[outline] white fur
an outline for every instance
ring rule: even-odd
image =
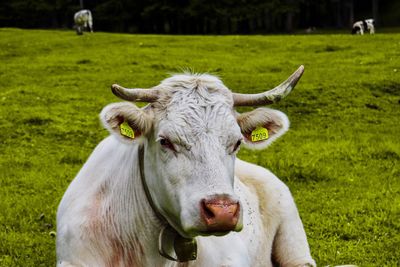
[[[358,31],[354,33],[356,33],[362,35],[366,32],[370,32],[368,33],[373,34],[375,33],[374,19],[367,19],[364,21],[359,21],[355,22],[353,25],[353,29],[357,29],[358,27]],[[367,27],[365,29],[364,24],[364,23],[365,21],[365,23]]]
[[[272,258],[284,266],[301,266],[315,263],[311,257],[305,233],[293,199],[287,187],[269,171],[258,166],[236,159],[235,144],[243,138],[234,110],[230,91],[214,76],[184,74],[167,79],[159,85],[164,91],[163,99],[142,110],[126,103],[112,104],[104,109],[100,116],[112,135],[99,144],[67,190],[60,204],[57,215],[57,266],[180,266],[158,255],[157,240],[162,226],[149,204],[144,192],[139,173],[138,154],[139,143],[145,147],[144,164],[145,179],[156,208],[182,236],[197,238],[199,248],[197,261],[188,262],[188,266],[272,266]],[[206,228],[199,212],[199,204],[202,199],[208,199],[216,196],[224,196],[240,201],[241,215],[236,231],[243,225],[243,230],[222,236],[200,236]],[[140,142],[134,140],[129,143],[121,141],[113,119],[119,116],[128,120],[132,126],[141,130],[146,128]],[[287,117],[275,112],[268,120],[283,119],[276,134],[281,136],[288,126]],[[175,151],[162,147],[158,139],[167,138],[173,143]],[[149,120],[153,124],[150,131],[148,124]],[[270,109],[256,112],[267,112],[270,116]],[[246,125],[252,125],[250,118]],[[250,113],[245,116],[254,116]]]
[[[85,10],[81,10],[75,13],[74,16],[75,27],[80,27],[81,29],[85,28],[93,32],[93,20],[92,15],[90,10],[84,9]]]

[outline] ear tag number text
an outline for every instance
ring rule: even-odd
[[[257,127],[256,129],[252,131],[251,136],[251,141],[253,142],[262,141],[268,139],[269,135],[268,134],[268,130],[266,128],[262,127]]]
[[[129,125],[126,121],[121,124],[120,125],[120,131],[121,135],[127,136],[128,137],[132,139],[136,138],[135,137],[135,134],[133,129],[129,126]]]

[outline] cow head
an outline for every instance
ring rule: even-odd
[[[151,197],[157,209],[182,236],[189,237],[200,235],[221,235],[233,231],[240,231],[242,227],[242,205],[235,192],[234,169],[236,154],[242,144],[255,148],[264,148],[288,129],[289,123],[286,115],[278,111],[266,108],[259,108],[247,113],[240,114],[235,111],[234,106],[258,106],[276,102],[289,93],[303,73],[303,65],[283,83],[272,90],[263,93],[249,95],[232,93],[217,77],[204,74],[185,74],[172,76],[151,89],[127,89],[117,85],[112,86],[113,93],[124,100],[148,102],[146,107],[140,108],[128,102],[111,104],[104,108],[101,114],[101,118],[106,128],[123,142],[144,145],[144,172]],[[121,128],[121,124],[128,125],[128,131],[132,130],[135,134],[126,134]]]

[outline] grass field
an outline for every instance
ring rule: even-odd
[[[306,71],[296,89],[283,101],[272,106],[288,114],[291,121],[291,130],[265,151],[240,150],[239,157],[269,168],[288,184],[296,200],[308,237],[312,253],[319,266],[343,264],[356,264],[360,266],[400,266],[400,34],[377,34],[373,36],[330,35],[260,36],[167,36],[96,33],[78,36],[72,31],[56,31],[0,29],[0,266],[55,266],[55,215],[58,204],[66,188],[98,142],[108,134],[99,124],[98,113],[107,103],[120,101],[110,92],[110,85],[115,82],[128,87],[151,87],[170,74],[187,69],[219,75],[228,87],[237,92],[258,92],[273,87],[288,77],[299,65],[304,64]]]

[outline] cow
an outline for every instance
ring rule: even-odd
[[[76,266],[100,267],[123,266],[230,266],[235,267],[305,266],[316,266],[311,255],[304,228],[293,198],[287,186],[267,169],[238,159],[236,155],[242,144],[252,149],[263,149],[287,131],[289,126],[287,115],[277,110],[263,107],[239,114],[234,107],[245,106],[256,107],[274,103],[289,94],[302,75],[305,67],[301,66],[286,81],[271,90],[256,94],[243,94],[231,92],[218,77],[208,74],[185,73],[173,75],[150,89],[137,88],[129,89],[116,84],[112,85],[113,94],[126,101],[107,105],[100,113],[100,119],[111,135],[100,142],[69,186],[60,203],[57,213],[57,267]],[[140,108],[131,102],[144,102],[149,104]]]
[[[93,20],[92,15],[90,10],[84,9],[79,11],[74,14],[74,23],[75,23],[74,27],[78,35],[82,35],[84,30],[88,31],[93,32]]]
[[[353,24],[352,30],[352,34],[358,34],[362,35],[366,32],[368,31],[370,34],[374,34],[375,32],[374,19],[365,19],[367,20],[358,21]]]

